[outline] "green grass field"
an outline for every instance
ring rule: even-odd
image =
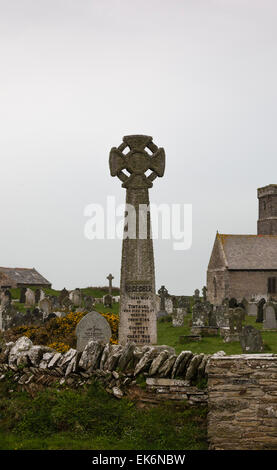
[[[109,394],[98,384],[94,383],[85,389],[77,390],[50,388],[38,393],[33,398],[25,392],[15,390],[16,385],[6,380],[0,383],[0,450],[33,450],[37,449],[58,450],[67,449],[90,450],[162,450],[187,449],[194,450],[207,449],[206,424],[207,409],[198,407],[192,408],[187,406],[185,402],[179,404],[167,403],[151,408],[140,409],[133,402],[126,398],[119,400]],[[11,387],[14,391],[10,392]]]
[[[185,317],[184,326],[182,327],[173,327],[171,323],[158,321],[158,344],[163,344],[171,346],[175,348],[177,354],[184,350],[190,350],[194,353],[199,353],[212,354],[221,350],[225,351],[227,355],[234,354],[242,354],[242,349],[239,342],[231,343],[224,343],[222,337],[218,336],[210,337],[203,337],[200,342],[191,342],[184,344],[179,344],[179,336],[184,335],[191,335],[190,331],[191,313]],[[249,324],[260,330],[261,330],[264,344],[264,352],[271,353],[277,353],[277,331],[263,331],[262,323],[256,323],[255,317],[247,316],[244,325]]]

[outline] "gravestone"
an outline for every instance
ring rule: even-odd
[[[207,288],[205,285],[202,289],[202,291],[203,301],[206,302],[207,300]]]
[[[184,317],[186,313],[183,309],[181,309],[177,308],[174,312],[172,316],[172,326],[175,327],[180,327],[184,326]]]
[[[195,303],[199,303],[201,301],[200,298],[200,293],[199,289],[195,289],[194,294],[194,301]]]
[[[45,298],[40,301],[39,304],[39,308],[44,312],[45,316],[50,315],[48,314],[52,313],[52,304],[51,300],[45,297]]]
[[[168,295],[168,292],[165,286],[161,286],[161,287],[158,291],[158,292],[160,299],[160,303],[159,310],[157,314],[157,318],[160,318],[168,315],[168,314],[165,307],[165,300]]]
[[[31,307],[35,306],[35,295],[34,291],[29,288],[27,288],[25,296],[26,297],[25,304],[27,307]]]
[[[69,293],[66,288],[63,288],[63,289],[60,293],[59,297],[58,297],[60,305],[63,305],[64,300],[68,298],[69,298]]]
[[[81,307],[82,301],[82,294],[79,288],[76,288],[75,290],[70,293],[69,297],[75,307]]]
[[[271,301],[264,303],[263,311],[264,315],[263,328],[266,329],[277,329],[277,318],[276,320],[277,314],[277,303]]]
[[[87,310],[93,309],[92,308],[94,304],[94,300],[95,300],[92,296],[86,295],[88,296],[84,296],[84,308]]]
[[[173,312],[173,302],[171,297],[170,296],[166,298],[165,299],[165,309],[168,314],[172,314]]]
[[[246,309],[246,313],[247,315],[257,317],[258,307],[257,303],[255,302],[248,302],[247,308]]]
[[[107,295],[103,296],[103,304],[105,308],[112,308],[112,300],[113,300],[111,295],[109,294],[105,294]]]
[[[223,340],[225,343],[238,342],[240,341],[240,334],[242,330],[242,324],[244,316],[244,309],[240,307],[235,307],[237,308],[229,308],[229,313],[228,311],[229,319],[229,328],[227,328],[224,332],[224,338]]]
[[[75,333],[77,337],[77,350],[82,352],[89,341],[96,341],[104,343],[104,344],[109,343],[111,336],[111,329],[109,324],[105,318],[97,312],[93,311],[83,317],[78,324],[76,328]]]
[[[41,291],[39,288],[35,290],[35,303],[38,304],[40,300]]]
[[[240,334],[240,341],[243,352],[244,353],[251,353],[262,352],[263,350],[263,344],[261,332],[255,328],[251,325],[247,325],[245,326],[244,326]]]
[[[266,302],[264,298],[262,298],[258,303],[258,310],[256,322],[258,323],[262,323],[264,318],[264,316],[263,309]]]
[[[123,344],[132,341],[139,345],[157,344],[157,326],[156,321],[157,311],[156,304],[153,244],[151,233],[151,220],[150,211],[142,211],[149,207],[149,190],[153,185],[153,180],[157,177],[163,177],[165,165],[165,150],[157,147],[153,142],[151,137],[143,135],[133,135],[124,137],[119,147],[111,149],[109,162],[111,175],[116,176],[122,181],[122,187],[126,189],[126,215],[122,248],[122,262],[121,266],[119,343]],[[148,170],[152,170],[149,176],[145,174]]]
[[[107,277],[107,278],[109,282],[109,295],[112,296],[112,280],[115,278],[111,275],[113,274],[109,274]]]
[[[20,289],[20,297],[19,302],[25,304],[26,300],[26,292],[27,288],[24,288],[24,287]]]

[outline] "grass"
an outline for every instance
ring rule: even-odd
[[[227,355],[238,354],[242,354],[242,349],[239,342],[231,343],[224,343],[223,338],[219,336],[207,337],[203,337],[200,342],[196,342],[192,341],[185,344],[179,344],[179,336],[184,335],[190,335],[191,313],[184,318],[184,327],[173,327],[171,323],[158,321],[157,327],[158,333],[158,344],[163,344],[174,347],[178,355],[183,350],[190,350],[194,353],[199,353],[212,354],[221,350],[225,351]],[[261,331],[264,344],[264,352],[271,353],[277,353],[277,331],[263,331],[263,323],[256,323],[255,317],[247,316],[244,324],[250,324]]]
[[[202,407],[189,408],[185,402],[176,404],[170,403],[162,404],[156,407],[140,409],[136,407],[135,403],[126,398],[119,400],[107,393],[99,384],[95,382],[85,389],[77,390],[49,388],[32,397],[25,392],[15,391],[11,394],[8,389],[17,387],[7,379],[0,383],[0,450],[20,449],[25,450],[43,449],[52,450],[72,449],[105,450],[192,450],[207,449],[206,424],[206,418],[207,410]]]

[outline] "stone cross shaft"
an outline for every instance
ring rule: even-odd
[[[113,274],[109,274],[107,277],[107,278],[109,282],[109,295],[112,295],[112,280],[115,278],[111,275]]]
[[[143,135],[132,135],[123,137],[123,141],[117,148],[113,147],[110,152],[109,162],[111,175],[119,178],[122,183],[122,187],[126,189],[126,214],[130,206],[134,209],[135,219],[131,219],[125,222],[125,232],[136,234],[132,237],[127,234],[123,237],[120,290],[120,310],[119,341],[122,345],[132,341],[138,344],[155,344],[157,340],[156,319],[155,279],[153,245],[151,234],[151,226],[150,211],[147,215],[145,237],[139,238],[140,206],[149,207],[149,195],[148,191],[153,185],[154,178],[163,176],[165,167],[165,153],[163,148],[159,148],[152,142],[152,137]]]
[[[161,311],[164,311],[165,309],[165,299],[168,294],[168,290],[164,287],[166,286],[160,286],[162,287],[158,290],[158,295],[159,293],[161,301],[160,303],[160,307]]]

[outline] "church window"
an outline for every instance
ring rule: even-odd
[[[277,283],[276,282],[276,277],[271,277],[269,278],[268,279],[268,293],[271,294],[275,294],[276,292]]]

